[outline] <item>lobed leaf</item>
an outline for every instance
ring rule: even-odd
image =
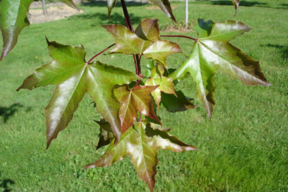
[[[143,40],[137,36],[134,32],[130,31],[129,29],[122,25],[117,25],[113,24],[111,25],[102,25],[106,30],[114,36],[115,40],[115,46],[111,51],[110,49],[109,53],[115,53],[134,54],[141,54],[148,47],[154,43],[151,41],[147,41]]]
[[[158,129],[152,129],[150,125],[145,123],[138,122],[133,124],[133,129],[131,128],[121,135],[121,137],[116,147],[113,140],[109,147],[106,151],[103,156],[99,158],[96,162],[88,165],[84,167],[84,169],[98,167],[104,167],[112,165],[113,163],[123,159],[127,155],[131,156],[131,161],[139,177],[146,182],[152,192],[156,181],[155,178],[157,171],[158,157],[157,159],[158,152],[158,148],[166,150],[170,150],[176,152],[195,150],[198,150],[193,146],[185,143],[181,141],[177,138],[168,134],[168,130],[162,131]]]
[[[3,43],[2,53],[0,59],[1,60],[5,58],[8,54],[15,46],[17,43],[18,37],[22,30],[26,27],[30,25],[30,23],[27,16],[28,14],[29,7],[33,0],[2,0],[0,4],[0,28],[2,33]]]
[[[118,86],[114,88],[114,94],[115,96],[121,104],[121,106],[119,112],[119,116],[121,123],[121,132],[123,133],[135,122],[137,115],[137,111],[141,112],[142,114],[151,118],[161,124],[160,121],[154,112],[153,107],[153,102],[150,93],[155,90],[158,86],[135,86],[131,91],[128,86],[129,85],[121,85],[123,86]]]
[[[153,20],[149,18],[147,18],[141,22],[138,26],[135,31],[135,34],[140,38],[144,40],[149,40],[154,42],[158,41],[160,36],[159,31],[158,19]]]
[[[109,53],[137,54],[142,55],[146,58],[155,60],[157,62],[167,68],[166,59],[169,56],[173,54],[182,52],[178,44],[168,41],[159,39],[159,29],[157,21],[158,20],[146,19],[141,22],[137,28],[135,33],[130,30],[124,26],[120,25],[103,25],[104,28],[114,36],[115,40],[115,46]]]
[[[241,80],[245,85],[262,85],[267,86],[271,85],[267,81],[259,66],[259,62],[254,60],[239,49],[228,42],[251,29],[244,24],[236,21],[226,21],[217,23],[210,21],[205,21],[200,19],[198,21],[198,25],[193,28],[198,34],[198,40],[192,44],[193,49],[187,60],[182,63],[181,67],[168,76],[174,80],[182,77],[189,73],[193,78],[196,84],[197,93],[197,97],[204,105],[208,116],[211,118],[215,103],[214,96],[215,87],[214,82],[214,76],[217,70],[219,69],[233,78]]]
[[[177,53],[182,53],[182,52],[178,44],[168,41],[164,40],[161,40],[157,41],[146,49],[143,53],[145,58],[154,60],[163,66],[167,69],[168,67],[167,68],[166,58],[171,55]]]
[[[32,75],[25,79],[22,85],[16,90],[25,89],[32,89],[37,87],[56,84],[57,85],[52,97],[45,111],[47,131],[47,149],[53,139],[55,139],[60,131],[66,128],[73,117],[73,115],[86,92],[87,92],[96,104],[96,109],[111,126],[113,133],[118,140],[121,134],[121,125],[118,117],[118,113],[120,106],[119,102],[112,96],[112,90],[115,84],[126,84],[141,79],[136,75],[128,71],[118,68],[97,62],[89,64],[85,62],[85,56],[86,52],[83,46],[81,45],[77,47],[64,45],[54,42],[50,42],[47,40],[49,51],[53,61],[36,70]]]
[[[145,84],[145,85],[150,86],[159,86],[151,93],[158,108],[161,101],[161,92],[163,92],[169,94],[173,94],[177,97],[174,89],[174,85],[172,81],[173,80],[168,78],[164,76],[163,77],[164,71],[163,67],[159,66],[155,66],[151,71],[151,78],[149,78]]]

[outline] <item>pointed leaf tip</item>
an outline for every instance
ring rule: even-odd
[[[74,113],[77,109],[79,104],[86,93],[88,93],[96,104],[96,109],[111,126],[114,135],[119,140],[121,133],[121,128],[120,121],[118,117],[118,112],[120,108],[120,105],[112,94],[112,90],[115,84],[128,84],[139,79],[137,75],[131,72],[122,69],[97,62],[96,64],[87,65],[85,61],[85,56],[86,52],[83,46],[77,46],[63,45],[54,41],[50,42],[47,37],[48,48],[53,61],[37,69],[33,74],[26,78],[21,86],[16,90],[25,89],[33,89],[39,87],[50,85],[57,85],[52,97],[48,105],[45,110],[46,122],[47,132],[46,130],[47,144],[47,149],[53,139],[55,139],[60,131],[64,130],[72,119]]]
[[[173,14],[171,6],[169,0],[150,0],[151,3],[157,6],[170,18],[175,22],[177,23],[177,22]]]
[[[74,9],[78,11],[80,11],[73,1],[74,0],[61,0],[62,2]]]
[[[233,4],[235,9],[235,13],[234,16],[236,16],[237,15],[237,11],[240,3],[240,0],[231,0]]]
[[[33,0],[3,0],[1,1],[0,12],[0,28],[2,33],[3,45],[0,60],[3,60],[10,52],[16,45],[18,40],[18,37],[23,29],[28,26],[30,25],[29,18],[28,20],[27,14],[28,16],[29,7]]]
[[[214,76],[218,69],[227,74],[233,79],[237,79],[248,85],[262,85],[267,86],[271,85],[267,81],[260,67],[259,62],[254,60],[246,54],[236,47],[229,43],[232,40],[250,30],[244,23],[236,21],[229,20],[221,22],[206,21],[202,19],[198,19],[198,25],[194,25],[194,29],[198,34],[198,41],[193,43],[193,47],[192,52],[187,60],[182,63],[181,67],[171,74],[169,76],[170,78],[175,79],[183,78],[186,74],[190,74],[193,78],[196,84],[197,94],[197,99],[201,101],[205,108],[207,115],[211,119],[215,103],[214,96],[215,89]]]

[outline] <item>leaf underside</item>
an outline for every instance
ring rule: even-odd
[[[161,105],[166,108],[167,111],[172,112],[177,112],[184,111],[195,108],[195,106],[190,99],[185,96],[182,91],[177,91],[175,92],[177,96],[177,98],[175,95],[171,94],[161,93]]]
[[[181,141],[175,137],[167,133],[167,130],[163,131],[153,128],[148,124],[141,122],[137,122],[122,135],[117,145],[114,145],[114,141],[113,139],[109,147],[103,155],[94,163],[88,165],[83,169],[98,167],[104,167],[109,166],[129,155],[132,163],[139,177],[146,182],[150,189],[152,192],[155,184],[155,176],[157,172],[158,157],[158,148],[166,150],[170,150],[176,152],[195,150],[197,150],[194,146],[186,144]]]
[[[259,85],[270,86],[260,68],[259,62],[254,60],[242,51],[228,42],[250,30],[247,26],[240,22],[227,20],[229,21],[219,22],[205,21],[200,19],[194,29],[198,35],[198,40],[192,44],[193,49],[187,60],[183,62],[179,69],[168,76],[174,80],[181,78],[188,73],[191,75],[196,84],[197,93],[197,97],[204,105],[208,116],[211,118],[215,103],[214,96],[215,87],[214,82],[214,75],[218,69],[227,74],[233,79],[237,79],[248,85]]]

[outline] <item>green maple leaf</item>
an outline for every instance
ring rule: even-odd
[[[90,97],[96,102],[96,109],[111,126],[113,133],[118,140],[121,133],[120,129],[121,125],[118,117],[118,113],[120,106],[119,102],[113,98],[112,91],[115,84],[125,84],[141,79],[133,73],[125,70],[97,62],[89,64],[85,62],[86,51],[82,45],[77,47],[59,44],[55,42],[50,42],[47,40],[49,51],[53,61],[36,70],[32,75],[25,79],[22,85],[18,89],[31,89],[42,86],[51,85],[57,85],[57,86],[49,103],[45,110],[47,131],[47,148],[48,148],[52,140],[56,138],[59,132],[67,127],[69,122],[71,121],[80,101],[81,101],[86,92],[89,93]]]
[[[158,160],[157,156],[158,152],[158,148],[166,150],[170,150],[176,152],[195,150],[197,150],[194,146],[186,144],[181,141],[177,138],[167,133],[169,130],[162,131],[158,129],[151,128],[150,124],[142,123],[137,121],[132,127],[122,134],[120,139],[116,147],[113,140],[103,156],[99,158],[96,162],[86,166],[85,169],[89,168],[100,167],[104,167],[112,165],[113,163],[123,159],[125,156],[129,155],[131,158],[131,162],[137,172],[139,177],[146,182],[152,192],[155,184],[155,176],[157,172],[157,168]]]
[[[122,25],[117,24],[113,24],[111,25],[102,25],[106,30],[114,36],[115,40],[115,47],[108,52],[111,53],[115,53],[134,54],[141,54],[148,47],[154,43],[151,41],[147,41],[143,40],[137,36],[134,32],[130,31],[129,29]]]
[[[0,60],[4,59],[15,46],[17,44],[18,38],[19,35],[24,28],[30,25],[30,23],[27,17],[30,5],[33,1],[34,0],[2,0],[0,4],[0,28],[2,33],[3,43],[2,53],[0,59]],[[79,11],[75,4],[74,4],[72,0],[60,0],[65,3],[71,7]]]
[[[137,115],[137,111],[142,112],[140,113],[151,118],[161,124],[160,121],[154,112],[153,107],[153,101],[150,95],[151,92],[155,90],[158,86],[135,86],[131,91],[128,86],[129,85],[121,85],[123,86],[118,86],[114,88],[114,94],[117,99],[121,104],[121,107],[119,111],[119,116],[121,123],[121,132],[123,133],[133,124],[136,119]]]
[[[0,60],[4,59],[8,54],[15,46],[17,43],[18,37],[22,30],[26,27],[30,25],[30,23],[27,17],[30,4],[34,1],[32,0],[2,0],[0,4],[0,26],[2,34],[3,41],[3,45],[2,52]]]
[[[158,25],[157,20],[153,20],[148,18],[141,22],[134,33],[124,26],[120,25],[102,25],[106,30],[114,36],[115,40],[115,47],[108,53],[121,53],[129,55],[134,54],[144,55],[145,58],[152,59],[154,60],[166,68],[167,68],[166,58],[171,55],[177,53],[182,53],[182,52],[178,44],[168,41],[164,40],[160,40],[159,29]]]
[[[135,31],[135,34],[140,38],[144,40],[146,40],[154,42],[158,41],[160,36],[159,31],[158,19],[153,19],[147,18],[141,22],[138,26]]]
[[[171,55],[177,53],[182,53],[182,52],[178,44],[168,41],[164,40],[160,40],[158,41],[157,41],[147,48],[143,53],[145,58],[149,59],[153,59],[155,61],[159,64],[160,64],[167,69],[168,69],[166,61],[166,58]]]
[[[164,68],[158,65],[159,66],[155,66],[151,71],[151,78],[149,78],[145,84],[145,85],[150,86],[159,86],[151,93],[158,108],[161,101],[161,92],[163,92],[169,94],[174,94],[177,98],[177,96],[174,89],[174,85],[172,79],[166,78],[168,77],[163,76],[164,72]]]
[[[254,60],[239,49],[230,44],[229,41],[242,34],[250,30],[247,26],[240,22],[234,21],[226,21],[217,23],[210,21],[198,20],[198,26],[194,27],[194,29],[198,34],[198,40],[194,43],[192,52],[187,60],[183,62],[180,68],[168,76],[174,80],[182,77],[188,73],[190,73],[196,83],[197,97],[204,105],[208,116],[211,118],[215,103],[214,96],[215,87],[214,82],[214,77],[216,70],[220,69],[224,73],[228,74],[232,78],[241,80],[245,85],[262,85],[267,86],[271,85],[267,81],[259,66],[259,62]]]

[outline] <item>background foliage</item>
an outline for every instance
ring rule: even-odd
[[[243,22],[254,29],[249,33],[233,41],[234,45],[241,47],[243,51],[261,62],[262,69],[273,86],[269,87],[247,87],[236,81],[231,81],[226,75],[216,75],[216,86],[218,83],[216,98],[217,105],[213,114],[212,123],[207,119],[203,108],[193,110],[173,115],[161,110],[161,115],[166,126],[175,128],[170,132],[186,141],[195,145],[200,151],[179,154],[166,151],[163,157],[161,150],[159,156],[159,172],[156,178],[158,182],[154,191],[218,191],[224,190],[233,191],[288,191],[287,180],[287,101],[287,47],[285,43],[288,29],[285,18],[287,1],[280,1],[276,3],[255,1],[245,1],[235,19]],[[85,97],[68,129],[59,135],[49,150],[45,152],[45,126],[43,109],[51,96],[52,87],[41,88],[33,92],[28,91],[16,93],[15,89],[21,84],[23,79],[42,63],[46,63],[50,61],[46,47],[45,39],[42,33],[45,28],[45,35],[50,39],[73,45],[84,44],[88,51],[88,57],[101,50],[108,42],[113,42],[113,38],[107,35],[104,29],[96,27],[100,24],[118,23],[123,24],[122,10],[117,8],[113,10],[111,23],[106,16],[106,4],[100,4],[95,14],[96,7],[89,5],[79,7],[85,10],[83,14],[60,21],[43,24],[33,25],[24,30],[17,46],[0,65],[0,112],[1,118],[0,129],[0,185],[3,189],[10,187],[17,191],[56,191],[66,190],[75,191],[112,191],[147,190],[145,184],[138,179],[128,159],[108,168],[81,171],[80,168],[102,155],[103,149],[96,153],[96,158],[94,148],[97,142],[95,137],[98,133],[97,126],[92,120],[98,118],[95,114],[90,98]],[[197,18],[212,19],[218,21],[227,19],[227,15],[234,15],[234,10],[229,6],[215,5],[217,2],[196,2],[190,3],[191,20]],[[171,24],[161,11],[145,10],[149,5],[130,4],[133,23],[138,23],[146,17],[154,17],[160,19],[160,29]],[[114,64],[133,71],[129,64],[117,62],[122,58],[132,62],[132,58],[119,55],[102,55],[101,59],[104,63],[109,59]],[[178,86],[191,97],[195,97],[191,92],[192,82],[187,81]],[[174,11],[177,20],[182,21],[181,13],[184,8],[182,4],[174,3],[177,7]],[[176,55],[170,58],[170,63],[175,63],[175,67],[180,65],[176,62],[181,56]],[[62,38],[72,30],[76,32],[69,35],[69,39]],[[188,47],[190,43],[185,40],[178,40],[184,44]],[[68,26],[62,29],[58,30],[60,26]],[[192,32],[188,32],[192,35],[197,36]]]

